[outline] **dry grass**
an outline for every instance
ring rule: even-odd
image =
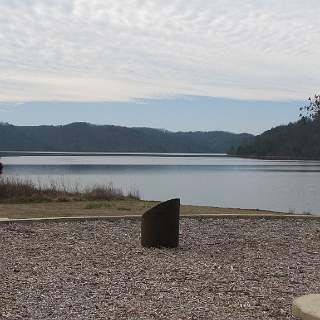
[[[23,218],[75,217],[78,216],[105,216],[142,215],[145,211],[159,203],[156,201],[141,201],[138,192],[131,192],[124,194],[121,189],[116,188],[111,185],[97,186],[80,190],[77,186],[66,186],[63,182],[52,181],[49,186],[45,186],[28,181],[9,178],[0,178],[0,218],[18,219]],[[282,216],[284,213],[253,209],[224,208],[201,206],[181,205],[181,215],[201,215],[206,216],[219,215],[252,216]]]
[[[9,218],[14,219],[29,218],[71,217],[88,216],[115,216],[142,215],[145,211],[159,203],[155,201],[146,201],[127,198],[122,199],[99,201],[80,201],[58,202],[23,203],[0,203],[0,218]],[[202,216],[230,215],[237,216],[283,216],[283,213],[259,210],[249,209],[223,208],[200,206],[182,205],[180,212],[181,216],[191,216],[189,215]]]
[[[41,185],[40,182],[37,184],[30,180],[23,180],[16,178],[0,178],[0,203],[26,203],[49,202],[89,201],[104,200],[140,199],[137,191],[130,192],[126,195],[120,188],[115,188],[112,184],[106,185],[97,185],[90,188],[88,187],[80,191],[78,186],[68,186],[60,181],[51,181],[49,185]]]

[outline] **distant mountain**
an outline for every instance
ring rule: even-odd
[[[296,122],[285,125],[279,126],[265,132],[257,136],[250,142],[246,142],[239,146],[235,153],[237,156],[258,157],[291,159],[320,159],[320,120],[302,119]]]
[[[167,152],[186,153],[190,152],[207,153],[226,153],[228,150],[237,148],[241,143],[247,143],[252,140],[254,136],[245,133],[237,134],[221,131],[199,132],[173,132],[164,130],[148,128],[132,128],[109,125],[94,125],[87,123],[79,122],[61,126],[16,126],[4,123],[0,124],[0,150],[13,151],[54,151],[77,152]]]

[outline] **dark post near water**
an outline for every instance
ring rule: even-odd
[[[173,199],[163,202],[145,212],[142,217],[141,230],[141,243],[143,247],[167,247],[171,248],[178,247],[179,243],[179,225],[180,203],[180,199]]]

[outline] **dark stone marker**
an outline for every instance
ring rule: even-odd
[[[145,212],[142,217],[141,230],[141,243],[143,247],[178,247],[179,241],[179,223],[180,203],[180,199],[173,199],[163,202]]]

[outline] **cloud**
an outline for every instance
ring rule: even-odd
[[[25,104],[25,102],[0,102],[0,112],[6,113],[9,112],[13,111],[13,108],[21,105]]]
[[[177,95],[198,95],[228,97],[244,99],[302,99],[319,89],[320,20],[318,16],[320,2],[316,0],[303,1],[299,0],[244,0],[238,3],[233,0],[169,0],[58,0],[1,0],[0,5],[0,101],[72,100],[90,101],[119,100]]]

